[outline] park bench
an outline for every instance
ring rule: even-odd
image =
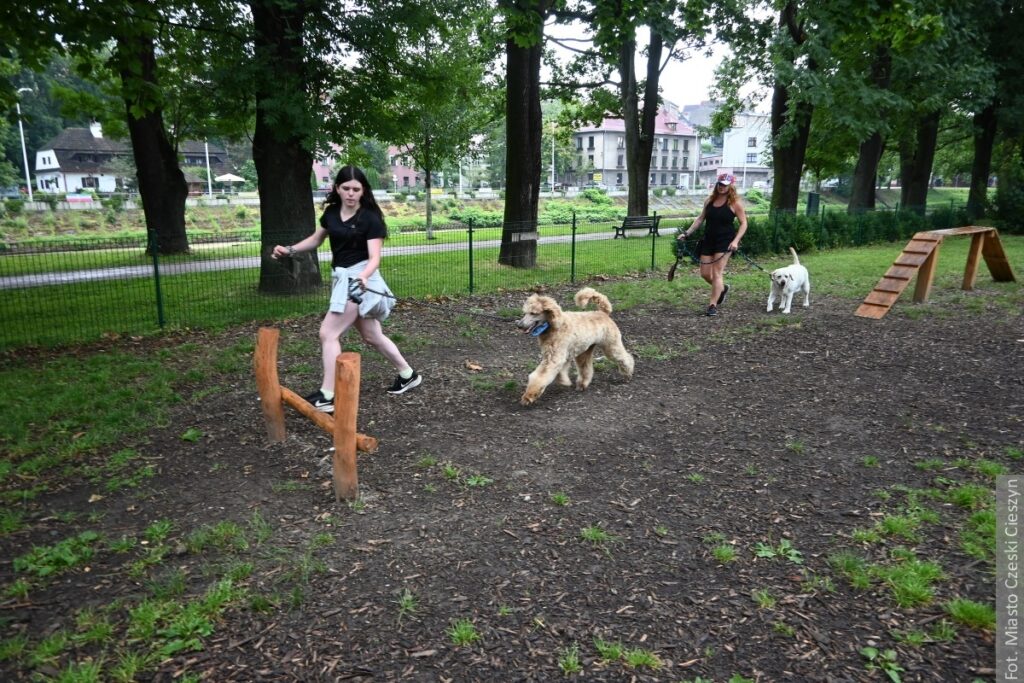
[[[659,235],[658,228],[660,217],[656,213],[651,216],[628,216],[624,217],[622,224],[616,228],[614,238],[622,237],[626,238],[626,230],[642,230],[647,234]]]

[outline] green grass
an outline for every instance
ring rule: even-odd
[[[459,647],[472,644],[481,639],[481,637],[472,621],[468,619],[459,619],[452,622],[450,627],[447,629],[447,633],[453,645]]]
[[[979,603],[967,599],[957,598],[946,603],[943,607],[953,620],[971,628],[988,631],[994,631],[996,626],[996,615],[995,610],[991,605]]]

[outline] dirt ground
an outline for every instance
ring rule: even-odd
[[[426,381],[406,396],[385,394],[392,372],[372,351],[364,354],[359,430],[380,438],[378,453],[359,456],[360,503],[335,504],[328,470],[330,438],[290,410],[286,441],[268,444],[251,375],[242,371],[203,399],[181,403],[169,425],[152,431],[141,448],[158,473],[142,487],[89,503],[90,485],[74,482],[33,509],[83,509],[105,513],[91,528],[110,538],[139,533],[156,519],[175,520],[172,538],[225,519],[246,527],[257,513],[271,527],[267,540],[230,556],[188,553],[182,546],[147,576],[130,578],[125,555],[99,553],[88,569],[69,572],[26,601],[3,602],[3,636],[52,634],[75,608],[141,599],[163,571],[183,570],[189,593],[206,590],[212,566],[242,558],[255,568],[243,582],[252,595],[268,596],[270,609],[230,608],[198,651],[182,652],[139,678],[167,682],[188,673],[210,681],[558,681],[575,646],[585,681],[726,681],[736,675],[759,681],[886,681],[859,651],[867,646],[894,650],[903,681],[992,681],[993,634],[956,623],[955,636],[911,644],[898,636],[951,622],[942,605],[955,597],[994,604],[993,564],[963,552],[959,532],[970,513],[938,495],[914,497],[938,516],[918,530],[917,538],[856,542],[851,535],[908,506],[909,490],[945,491],[963,483],[994,485],[972,462],[996,462],[1017,471],[1024,442],[1024,329],[1021,317],[994,306],[946,305],[925,315],[911,315],[908,303],[878,322],[852,316],[857,302],[820,298],[786,316],[764,314],[764,292],[736,292],[716,319],[699,315],[699,302],[622,310],[613,314],[638,362],[631,382],[601,362],[588,392],[553,385],[532,408],[516,402],[537,359],[536,342],[507,325],[430,308],[400,307],[390,328]],[[899,608],[883,580],[855,589],[828,560],[840,550],[856,550],[871,562],[890,563],[897,546],[942,566],[933,600],[918,607]],[[301,393],[315,389],[317,357],[291,358],[289,344],[316,341],[317,318],[282,325],[281,382]],[[36,543],[53,543],[53,520],[39,516],[26,531],[0,539],[0,583],[14,580],[11,558]],[[656,665],[601,658],[595,638],[658,657]],[[523,294],[475,298],[479,310],[498,312],[521,305]],[[480,639],[457,647],[448,632],[459,619],[471,620]],[[778,549],[786,539],[803,561],[757,556],[758,543]],[[31,671],[0,661],[0,680],[27,680]],[[736,559],[724,563],[711,552],[720,543],[732,545]],[[187,427],[203,433],[195,444],[179,438]],[[605,542],[583,538],[597,528],[611,535]],[[551,292],[566,306],[575,287]],[[775,605],[759,604],[754,595],[772,595]]]

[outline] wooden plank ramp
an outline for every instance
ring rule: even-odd
[[[935,256],[935,252],[941,243],[943,237],[927,232],[916,233],[908,244],[858,308],[855,315],[879,320],[886,314],[923,265]]]
[[[916,275],[917,282],[913,299],[919,303],[927,300],[934,277],[940,247],[944,237],[969,235],[972,239],[962,285],[963,290],[973,289],[979,263],[982,258],[996,282],[1016,281],[996,229],[986,226],[964,226],[916,233],[889,269],[855,312],[857,316],[878,319],[883,318]]]

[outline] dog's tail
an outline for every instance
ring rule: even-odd
[[[592,301],[596,301],[598,310],[610,315],[612,311],[612,306],[608,298],[604,295],[589,287],[587,287],[577,292],[574,298],[575,303],[579,307],[586,307]]]
[[[799,265],[800,263],[797,253],[794,248],[790,245],[789,250],[793,257],[794,263],[794,264]]]

